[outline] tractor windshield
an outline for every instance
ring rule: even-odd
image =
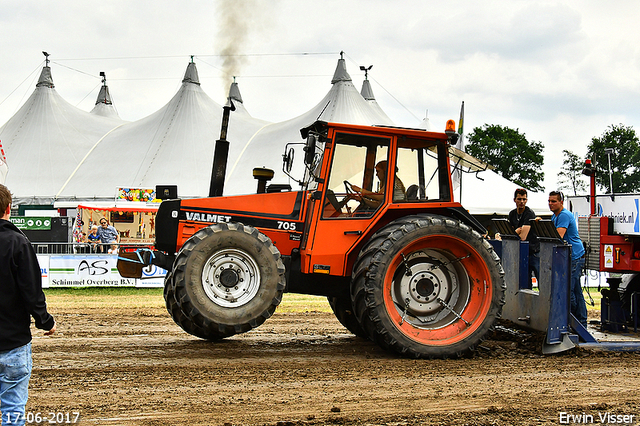
[[[386,192],[386,185],[387,161],[390,143],[389,138],[340,133],[335,136],[335,148],[333,156],[326,195],[327,201],[327,207],[324,212],[324,217],[367,217],[372,215],[383,202]]]

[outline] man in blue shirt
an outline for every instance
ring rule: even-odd
[[[110,245],[119,243],[120,237],[118,232],[115,227],[109,225],[107,219],[103,217],[99,221],[101,226],[98,229],[98,234],[100,238],[100,242],[102,243],[102,252],[107,253]]]
[[[586,328],[587,324],[587,310],[581,286],[580,279],[585,260],[584,256],[585,252],[582,242],[579,236],[577,225],[573,214],[563,207],[564,196],[561,192],[555,191],[551,191],[548,200],[549,207],[553,214],[552,220],[561,238],[572,247],[571,254],[571,269],[570,294],[571,312],[582,325]]]

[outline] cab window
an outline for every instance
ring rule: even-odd
[[[404,199],[396,199],[394,195],[394,202],[449,201],[449,182],[445,155],[439,150],[446,149],[443,145],[435,142],[403,138],[399,138],[398,145],[396,171],[397,177],[405,187],[405,195]],[[443,158],[438,158],[440,153]]]
[[[383,202],[385,194],[385,178],[387,171],[387,161],[390,142],[390,138],[384,138],[344,133],[338,133],[335,138],[335,146],[323,207],[323,218],[342,218],[371,217]]]

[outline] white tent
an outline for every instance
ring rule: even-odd
[[[120,120],[112,102],[105,77],[94,108],[89,114],[70,105],[55,92],[50,67],[45,66],[34,93],[21,109],[0,130],[0,135],[13,166],[7,178],[18,203],[50,203],[54,201],[84,201],[114,198],[117,188],[139,187],[152,189],[158,184],[176,184],[181,197],[207,196],[209,188],[215,142],[220,133],[222,106],[213,101],[201,88],[195,63],[191,62],[187,67],[180,89],[164,107],[147,117],[131,123]],[[293,119],[273,124],[252,117],[247,111],[236,83],[231,86],[229,96],[236,109],[231,113],[227,138],[230,142],[225,195],[255,192],[256,182],[252,175],[252,168],[266,166],[277,172],[272,183],[284,183],[290,180],[282,173],[281,156],[287,142],[301,142],[300,129],[318,120],[360,124],[393,124],[376,102],[367,79],[363,85],[362,95],[355,89],[342,58],[338,61],[329,92],[314,108]]]
[[[65,181],[92,146],[109,132],[125,122],[117,118],[97,116],[76,108],[64,100],[55,90],[50,67],[44,66],[35,90],[26,102],[11,119],[0,128],[0,138],[4,145],[7,156],[12,166],[6,178],[6,184],[13,193],[16,204],[33,203],[50,204],[61,184]]]
[[[189,62],[181,86],[178,91],[164,107],[147,117],[124,125],[116,129],[95,144],[64,186],[58,188],[57,199],[91,199],[106,195],[113,197],[118,188],[154,188],[158,184],[176,184],[181,197],[202,197],[208,194],[213,161],[214,143],[219,138],[223,108],[209,97],[200,86],[195,63]],[[238,147],[267,122],[255,119],[245,110],[237,85],[233,84],[229,95],[234,99],[236,111],[231,114],[228,135],[231,145],[229,155],[230,162],[238,156]],[[256,189],[253,181],[248,191]],[[102,165],[96,170],[96,164]]]

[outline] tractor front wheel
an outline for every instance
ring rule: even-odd
[[[362,250],[354,268],[352,280],[352,302],[360,323],[370,334],[370,338],[382,346],[412,357],[443,357],[458,356],[473,349],[491,329],[495,320],[499,318],[504,300],[505,285],[500,260],[489,243],[478,233],[457,220],[435,215],[418,215],[404,218],[392,222],[377,232]]]
[[[285,268],[278,251],[269,238],[252,227],[237,223],[223,223],[204,228],[195,233],[182,247],[176,258],[165,295],[167,307],[175,322],[188,332],[202,338],[217,339],[248,331],[260,325],[271,316],[280,302],[285,285]]]

